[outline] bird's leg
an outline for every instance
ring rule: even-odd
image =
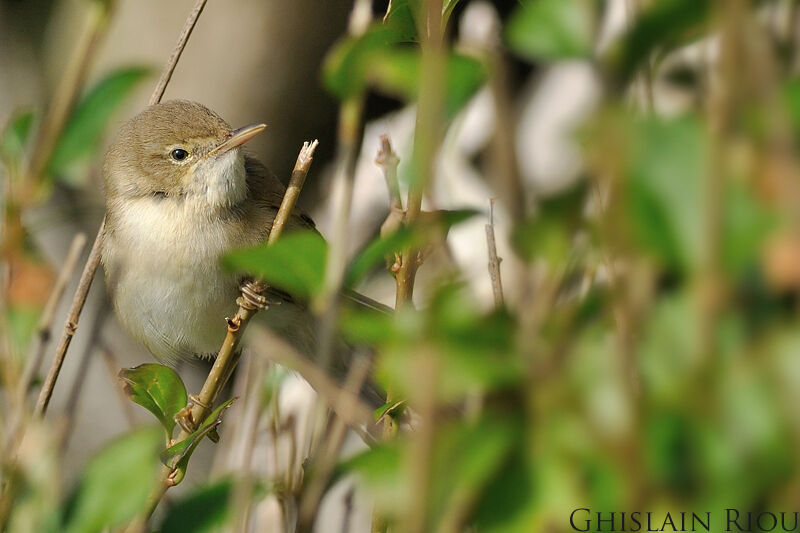
[[[174,416],[175,420],[182,429],[188,433],[193,433],[197,428],[200,422],[193,419],[192,410],[195,405],[199,405],[205,409],[210,411],[210,407],[202,402],[197,395],[189,395],[189,403]]]

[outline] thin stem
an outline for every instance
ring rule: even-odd
[[[163,97],[163,95],[192,32],[208,0],[197,0],[192,10],[186,20],[176,45],[163,70],[159,80],[153,92],[149,101],[149,105],[153,105],[159,103]]]
[[[501,258],[499,258],[497,253],[495,235],[493,214],[494,206],[494,199],[490,199],[489,224],[485,225],[489,261],[488,268],[491,280],[495,302],[495,306],[499,308],[504,305],[504,300],[500,266]]]
[[[35,410],[36,416],[44,416],[48,406],[68,349],[77,328],[81,313],[93,280],[93,276],[99,265],[101,256],[100,244],[102,240],[104,222],[97,235],[92,249],[83,270],[80,281],[71,305],[69,313],[50,368],[38,398]]]
[[[357,404],[358,392],[367,378],[370,367],[369,361],[365,358],[358,358],[351,366],[346,381],[345,390],[349,393],[350,401],[343,406],[343,416],[335,416],[325,442],[325,446],[315,458],[314,474],[307,489],[303,491],[302,498],[300,502],[298,532],[311,532],[318,509],[334,468],[346,435],[347,425],[346,419],[351,418],[350,412],[356,409]]]
[[[19,384],[22,396],[26,395],[34,376],[38,373],[44,356],[45,349],[51,338],[56,309],[64,294],[68,283],[71,279],[86,243],[88,237],[83,233],[79,233],[74,237],[56,281],[46,303],[37,327],[36,337],[31,346],[24,371]]]

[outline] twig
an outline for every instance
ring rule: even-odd
[[[48,107],[47,113],[43,119],[29,159],[26,171],[31,186],[37,184],[46,168],[57,140],[64,127],[85,80],[87,72],[100,42],[106,31],[115,2],[92,2],[86,28],[81,34],[81,38]]]
[[[342,408],[342,416],[335,416],[325,442],[325,446],[316,457],[312,478],[307,488],[303,492],[300,502],[298,532],[311,532],[318,509],[336,463],[340,451],[346,435],[347,421],[353,415],[349,414],[356,409],[357,404],[358,392],[367,378],[371,366],[368,360],[362,357],[355,360],[351,366],[346,381],[345,389],[349,394]]]
[[[105,225],[105,218],[100,226],[71,305],[70,313],[57,349],[55,357],[46,381],[40,393],[35,412],[42,417],[45,413],[68,348],[77,327],[78,321],[101,258],[101,247]],[[198,0],[185,23],[177,44],[164,69],[149,102],[151,106],[159,102],[168,83],[190,35],[207,0]]]
[[[91,334],[82,354],[77,372],[69,391],[58,427],[59,448],[62,453],[66,451],[69,441],[81,393],[85,389],[84,385],[92,354],[98,343],[101,331],[107,317],[108,306],[105,301],[94,316],[90,328]]]
[[[56,309],[64,294],[67,284],[71,279],[86,243],[87,238],[84,233],[78,233],[73,239],[56,281],[46,303],[39,321],[35,339],[31,346],[24,371],[20,383],[21,395],[25,396],[34,377],[39,371],[46,347],[51,338]]]
[[[428,0],[424,4],[428,11],[418,29],[421,39],[421,75],[413,161],[416,179],[410,184],[405,223],[412,226],[420,215],[423,192],[434,176],[435,158],[440,141],[444,95],[444,82],[445,60],[442,27],[442,0]],[[411,474],[413,501],[411,502],[404,531],[420,533],[425,530],[428,512],[431,507],[430,496],[431,465],[435,438],[435,414],[436,390],[439,370],[436,358],[431,353],[418,353],[413,363],[421,381],[416,388],[416,404],[420,417],[420,424],[412,442],[413,467]],[[397,277],[396,309],[411,305],[416,272],[419,265],[418,252],[411,247],[402,252],[402,262]]]
[[[319,143],[317,139],[311,142],[305,142],[299,154],[288,185],[284,195],[284,198],[276,215],[268,239],[268,244],[273,244],[282,233],[283,229],[291,214],[293,208],[297,201],[300,192],[303,186],[315,151]]]
[[[493,217],[494,199],[490,199],[489,224],[485,225],[488,253],[489,258],[488,267],[492,285],[495,302],[495,306],[499,308],[503,306],[504,302],[500,265],[502,259],[498,257],[497,253]]]
[[[399,161],[397,154],[393,150],[388,135],[382,135],[380,138],[380,146],[376,157],[375,162],[383,171],[390,199],[390,208],[402,211],[402,203],[397,172]]]
[[[265,356],[277,363],[292,369],[300,374],[328,403],[330,408],[349,425],[353,428],[357,428],[372,421],[372,409],[366,404],[361,401],[357,390],[354,395],[343,389],[322,370],[316,365],[298,353],[291,345],[269,330],[261,326],[256,326],[251,329],[250,334],[253,340],[252,347],[257,354]],[[263,346],[270,346],[269,354],[263,351]]]
[[[160,102],[180,58],[191,34],[208,0],[197,0],[192,10],[186,20],[176,45],[167,63],[153,92],[149,101],[149,105],[153,105]]]
[[[113,351],[105,342],[101,342],[100,347],[106,369],[112,383],[116,385],[120,366]],[[136,416],[133,409],[133,404],[124,393],[121,387],[117,386],[111,387],[115,390],[120,401],[123,412],[129,426],[132,427],[136,425]]]
[[[66,355],[67,350],[77,329],[79,318],[93,280],[93,276],[100,262],[101,253],[100,246],[102,239],[102,230],[97,235],[92,249],[83,270],[80,281],[71,305],[70,310],[49,371],[38,398],[35,410],[36,415],[41,416],[45,414]]]

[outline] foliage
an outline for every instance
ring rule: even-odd
[[[602,28],[610,3],[590,0],[524,0],[517,4],[492,40],[472,48],[461,46],[455,19],[475,2],[442,1],[444,33],[440,78],[444,95],[437,121],[417,121],[416,138],[435,139],[471,124],[461,115],[482,89],[511,116],[494,116],[495,144],[472,159],[458,155],[498,197],[498,242],[509,245],[502,268],[506,304],[498,305],[472,286],[467,271],[427,260],[447,242],[451,229],[478,215],[474,210],[424,211],[414,223],[370,241],[346,264],[346,290],[383,276],[404,250],[421,263],[414,303],[389,314],[342,304],[331,327],[351,345],[371,348],[375,379],[390,397],[372,413],[386,435],[358,453],[338,460],[333,422],[318,436],[302,476],[252,479],[244,473],[191,489],[160,518],[160,531],[213,531],[231,527],[247,504],[257,504],[266,491],[281,501],[303,501],[320,477],[319,457],[337,461],[323,487],[352,477],[375,503],[376,525],[395,531],[568,531],[570,512],[582,508],[605,513],[617,510],[777,509],[794,499],[798,482],[800,339],[796,302],[800,288],[798,200],[800,97],[795,37],[768,22],[780,4],[793,13],[792,3],[667,0],[640,3],[633,18],[617,35],[605,36]],[[160,461],[180,483],[201,440],[217,438],[216,430],[233,400],[223,402],[185,439],[174,441],[176,421],[190,398],[176,371],[148,363],[119,373],[126,394],[153,414],[166,432],[166,445],[155,430],[133,430],[96,454],[67,500],[45,491],[31,461],[3,468],[20,479],[21,491],[9,523],[24,523],[25,514],[59,517],[44,530],[95,531],[122,526],[144,510]],[[543,193],[528,175],[518,186],[520,213],[502,204],[506,184],[518,174],[515,159],[538,139],[515,139],[522,101],[531,95],[500,76],[511,63],[535,80],[570,61],[589,69],[600,87],[594,107],[582,116],[570,134],[578,147],[580,171],[575,179]],[[343,36],[327,55],[320,82],[339,100],[347,103],[376,91],[413,107],[425,94],[426,0],[393,0],[385,17],[373,20],[362,32]],[[329,246],[316,231],[295,231],[270,244],[236,251],[221,259],[228,269],[315,304],[324,296]],[[147,72],[136,68],[115,71],[82,97],[49,160],[48,174],[85,188],[83,166],[96,163],[97,149],[111,116]],[[40,113],[25,110],[12,116],[0,138],[0,158],[9,174],[18,177]],[[260,414],[277,433],[285,369],[252,384]],[[23,353],[40,310],[12,306],[4,312],[8,347]],[[450,157],[450,137],[434,150]],[[469,245],[484,250],[483,238]]]

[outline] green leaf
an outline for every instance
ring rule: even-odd
[[[149,69],[141,67],[129,67],[112,72],[91,89],[77,105],[67,123],[54,149],[48,168],[50,174],[73,183],[81,183],[85,178],[85,164],[91,160],[98,150],[102,135],[107,126],[112,115],[132,92],[150,73]]]
[[[662,55],[694,38],[700,38],[700,33],[710,14],[710,0],[663,0],[658,2],[653,2],[637,17],[632,26],[612,50],[608,61],[612,76],[620,87],[626,85],[642,65],[657,51]]]
[[[17,351],[17,353],[25,353],[27,348],[36,329],[40,314],[40,309],[33,307],[16,305],[12,305],[7,310],[7,315],[9,339]]]
[[[373,412],[373,416],[376,422],[379,422],[384,416],[388,416],[394,419],[400,418],[408,405],[404,399],[400,401],[390,401],[378,408]]]
[[[507,27],[507,39],[511,48],[521,55],[532,60],[541,60],[548,61],[588,57],[592,51],[592,5],[590,0],[528,0],[512,15]]]
[[[176,424],[175,415],[187,405],[188,399],[186,389],[179,375],[172,369],[166,366],[157,364],[143,364],[133,368],[122,369],[118,375],[123,387],[124,392],[136,403],[144,407],[156,416],[166,430],[168,439],[172,437],[172,433]]]
[[[372,241],[355,257],[348,268],[347,277],[347,285],[352,286],[356,284],[362,279],[377,265],[381,263],[386,257],[407,247],[418,245],[420,236],[419,232],[414,232],[410,227],[402,227],[398,231]]]
[[[0,138],[0,159],[9,167],[19,167],[22,163],[28,139],[36,116],[32,110],[17,110],[10,118]]]
[[[170,506],[160,528],[159,533],[208,533],[220,531],[226,526],[231,516],[230,509],[230,501],[232,490],[232,483],[230,479],[224,479],[214,483],[194,490],[191,494]]]
[[[529,261],[538,258],[546,259],[550,264],[560,268],[567,261],[575,236],[583,221],[583,212],[588,191],[587,185],[583,181],[577,185],[557,194],[543,199],[538,206],[536,214],[516,227],[512,235],[512,243],[521,257]]]
[[[182,480],[189,460],[194,451],[204,437],[216,429],[222,422],[221,418],[222,414],[237,398],[231,398],[220,405],[212,412],[194,432],[185,439],[164,450],[160,455],[161,462],[170,468],[178,470],[180,474],[175,479],[176,484]]]
[[[323,285],[327,246],[324,240],[318,233],[310,231],[296,231],[281,237],[272,245],[263,244],[257,247],[236,251],[227,255],[222,261],[226,267],[260,277],[269,284],[284,290],[296,296],[308,298],[319,293]]]
[[[158,449],[161,442],[159,432],[152,428],[130,432],[107,446],[93,458],[85,470],[67,509],[62,530],[68,533],[92,533],[99,532],[107,528],[115,528],[129,521],[143,510],[157,480],[159,469],[157,458]]]
[[[649,249],[667,265],[687,269],[700,266],[702,247],[702,232],[697,230],[704,226],[702,211],[703,203],[703,183],[707,166],[707,142],[702,126],[696,119],[688,118],[665,120],[652,117],[632,122],[628,133],[629,151],[627,194],[631,229],[643,247]]]

